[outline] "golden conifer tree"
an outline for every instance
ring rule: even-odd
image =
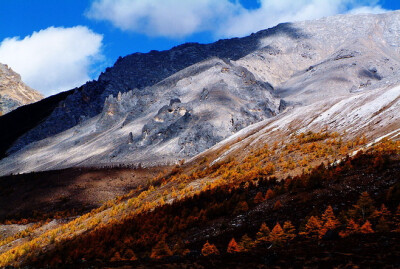
[[[284,236],[285,239],[283,240],[288,241],[293,240],[296,236],[296,232],[295,228],[290,221],[286,221],[283,226]]]
[[[342,231],[338,234],[342,237],[346,237],[350,235],[358,232],[359,230],[359,225],[352,219],[351,218],[348,222],[347,226],[345,231]]]
[[[316,239],[320,238],[320,230],[322,229],[322,225],[321,222],[318,217],[312,216],[311,216],[308,221],[303,232],[299,233],[302,235],[303,235],[308,238]]]
[[[264,201],[264,198],[262,192],[258,192],[255,197],[254,199],[254,203],[257,204],[258,204]]]
[[[389,222],[392,217],[392,215],[391,213],[383,203],[378,211],[378,209],[377,209],[372,213],[371,218],[371,219],[378,220],[382,219],[382,218]]]
[[[327,228],[332,230],[336,228],[340,225],[340,223],[335,216],[333,210],[333,208],[329,205],[323,214],[321,218],[321,219],[324,224],[328,222],[329,221],[330,223]]]
[[[281,245],[285,238],[284,233],[284,231],[279,223],[276,223],[276,224],[272,230],[269,235],[269,241],[273,243],[275,245]]]
[[[160,259],[165,257],[172,256],[172,252],[166,243],[165,238],[165,237],[159,241],[153,248],[150,257],[153,259]]]
[[[333,230],[337,228],[340,224],[340,223],[335,216],[333,210],[331,206],[328,206],[321,218],[322,222],[322,227],[320,231],[320,237],[324,236],[328,230]]]
[[[269,238],[270,230],[264,221],[261,226],[259,230],[256,235],[256,243],[264,243],[269,241]]]
[[[235,253],[242,252],[242,248],[237,243],[234,238],[232,238],[228,245],[227,250],[227,252],[232,254]]]
[[[246,234],[244,235],[243,235],[240,241],[239,245],[241,248],[243,252],[247,252],[251,250],[251,249],[254,245],[254,243],[252,239]]]
[[[275,210],[275,211],[280,209],[282,206],[282,204],[280,200],[277,200],[275,204],[274,205],[273,210]]]
[[[360,231],[360,232],[365,234],[370,233],[374,233],[374,231],[373,231],[371,223],[368,220],[361,226]]]
[[[207,241],[203,246],[202,250],[201,251],[203,256],[218,255],[219,255],[219,252],[217,248],[214,244],[211,244]]]
[[[373,206],[374,202],[368,193],[369,192],[364,192],[360,195],[359,199],[355,205],[353,205],[353,209],[350,210],[349,213],[350,216],[355,219],[360,219],[360,218],[364,221],[375,211],[375,207]]]
[[[267,200],[272,199],[275,195],[274,191],[270,189],[268,189],[266,193],[265,198]]]

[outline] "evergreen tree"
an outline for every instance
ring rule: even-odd
[[[375,207],[373,206],[374,202],[370,196],[367,192],[363,192],[360,196],[358,201],[357,202],[349,212],[350,217],[354,218],[355,219],[361,219],[364,221],[375,211]]]
[[[374,222],[381,222],[382,219],[384,219],[387,223],[389,225],[391,218],[392,220],[392,215],[390,211],[388,210],[384,204],[382,204],[379,210],[377,209],[372,213],[371,218],[372,219],[376,221]]]
[[[283,226],[284,235],[285,239],[283,240],[288,241],[289,241],[293,240],[296,236],[296,232],[295,228],[290,221],[286,221]]]
[[[270,230],[264,221],[261,226],[259,230],[256,235],[256,243],[264,243],[269,241],[269,238]]]
[[[385,218],[387,220],[391,219],[392,214],[391,213],[387,208],[385,205],[386,204],[382,204],[380,209],[379,211],[381,216]]]
[[[227,250],[227,252],[232,254],[235,253],[242,252],[242,248],[237,243],[234,238],[232,238],[228,245]]]
[[[329,205],[323,214],[321,218],[325,226],[325,223],[329,222],[328,228],[333,230],[334,229],[340,225],[340,223],[335,216],[333,210],[333,208]]]
[[[120,254],[117,250],[117,253],[116,251],[113,257],[112,257],[110,261],[112,262],[117,261],[121,261],[122,259]]]
[[[360,231],[360,232],[365,234],[370,233],[374,233],[374,231],[373,231],[371,223],[368,220],[361,226]]]
[[[279,223],[276,223],[276,224],[272,230],[269,235],[269,241],[271,242],[275,245],[281,245],[285,238],[284,231]]]
[[[390,232],[390,226],[388,221],[382,216],[381,217],[378,222],[376,226],[377,233],[378,232]]]
[[[328,230],[333,230],[337,228],[340,224],[340,223],[336,217],[335,216],[332,207],[329,205],[323,214],[321,218],[322,219],[322,223],[323,225],[321,230],[320,231],[320,235],[321,237],[325,235]]]
[[[218,255],[219,255],[219,252],[217,248],[214,244],[211,244],[207,241],[203,246],[202,250],[201,251],[203,256]]]
[[[347,226],[345,231],[342,231],[338,234],[342,237],[346,237],[350,235],[358,232],[359,230],[359,225],[352,219],[351,218],[348,222]]]
[[[273,210],[275,210],[275,211],[280,209],[282,206],[282,204],[280,200],[277,200],[275,204],[274,205]]]
[[[274,191],[270,189],[268,189],[266,193],[265,198],[267,200],[272,199],[275,195]]]
[[[252,239],[246,234],[244,235],[243,235],[240,241],[239,246],[241,247],[242,251],[247,252],[251,250],[254,245],[254,243]]]
[[[172,256],[172,252],[166,243],[165,238],[165,237],[159,241],[153,248],[150,257],[153,259],[160,259],[166,257]]]
[[[243,213],[249,210],[249,209],[248,205],[246,201],[241,201],[243,202],[239,202],[236,207],[234,211],[234,214],[238,214]]]
[[[316,239],[320,238],[320,232],[322,228],[322,226],[321,222],[318,217],[311,216],[308,221],[303,232],[299,233],[302,235],[303,235],[308,238]]]
[[[124,254],[124,258],[125,260],[129,260],[132,261],[137,260],[137,258],[135,254],[132,249],[131,250],[130,248],[126,250]]]
[[[189,249],[185,248],[185,245],[181,238],[179,238],[173,248],[173,254],[178,256],[182,256],[182,257],[188,254],[190,251]]]
[[[264,201],[264,198],[262,192],[258,192],[255,197],[254,199],[254,203],[257,204],[258,204]]]

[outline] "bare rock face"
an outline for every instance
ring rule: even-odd
[[[129,139],[130,143],[126,144],[126,137],[121,137],[121,146],[116,146],[107,156],[103,156],[107,162],[123,162],[127,159],[131,162],[157,162],[161,160],[172,163],[176,158],[186,158],[197,154],[207,149],[245,127],[278,114],[282,105],[282,101],[274,95],[272,85],[259,81],[245,68],[227,60],[212,58],[187,68],[151,87],[147,87],[141,90],[133,90],[126,93],[120,93],[115,97],[111,96],[106,99],[103,110],[95,124],[97,133],[101,134],[113,128],[119,132],[124,133],[129,130]],[[118,137],[114,134],[113,138],[102,136],[105,141],[118,144]]]
[[[138,53],[121,58],[95,81],[85,84],[66,97],[43,122],[20,137],[9,151],[10,156],[0,161],[0,174],[57,169],[66,167],[123,164],[159,165],[193,157],[223,140],[240,138],[236,133],[251,129],[253,124],[261,125],[260,121],[266,125],[265,137],[274,132],[284,135],[300,128],[305,129],[314,126],[316,130],[328,127],[338,130],[380,137],[385,130],[400,130],[400,122],[396,114],[399,108],[400,90],[400,11],[377,15],[342,15],[310,21],[282,24],[246,37],[224,40],[206,45],[192,43],[179,46],[167,51],[144,54]]]
[[[10,68],[6,65],[0,63],[0,116],[5,114],[19,107],[20,106],[36,102],[44,98],[40,93],[34,90],[22,82],[20,75],[16,73]]]
[[[83,121],[98,115],[102,112],[105,100],[111,95],[116,97],[118,92],[125,93],[134,89],[137,95],[143,89],[154,85],[171,76],[175,73],[202,61],[215,57],[226,59],[237,60],[260,49],[260,40],[267,37],[286,36],[290,39],[296,39],[304,36],[301,30],[296,28],[290,23],[284,23],[270,29],[263,30],[246,37],[221,40],[210,44],[186,43],[165,51],[152,51],[148,53],[135,53],[124,57],[120,57],[112,67],[108,68],[99,76],[98,80],[89,82],[76,89],[57,105],[50,115],[43,119],[41,123],[20,136],[12,145],[6,145],[8,154],[16,152],[31,143],[55,135],[75,126]]]

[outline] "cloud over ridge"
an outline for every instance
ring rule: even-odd
[[[90,79],[91,65],[97,60],[102,57],[101,52],[102,42],[103,36],[92,31],[83,25],[69,28],[57,27],[52,27],[32,33],[32,35],[22,38],[18,37],[6,38],[0,44],[0,62],[8,65],[21,75],[23,81],[33,88],[40,91],[47,96],[63,90],[67,90],[81,85]]]
[[[161,36],[173,38],[180,38],[192,34],[193,32],[206,31],[212,29],[215,24],[220,24],[226,17],[230,17],[242,7],[238,4],[232,3],[226,0],[161,0],[148,0],[144,1],[138,0],[97,0],[92,3],[92,5],[86,14],[89,18],[109,21],[116,27],[121,29],[145,34],[149,36]]]
[[[149,36],[173,38],[183,38],[195,33],[208,31],[213,33],[216,38],[224,37],[243,36],[275,25],[281,22],[315,19],[340,13],[378,13],[386,11],[374,0],[269,0],[259,0],[259,8],[249,10],[243,7],[238,1],[230,0],[145,0],[95,0],[86,14],[91,19],[108,21],[113,25],[121,30],[139,33]]]

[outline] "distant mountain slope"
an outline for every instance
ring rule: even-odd
[[[166,164],[195,155],[209,148],[218,142],[230,136],[244,127],[277,114],[283,109],[284,105],[281,100],[273,96],[273,89],[269,84],[257,81],[245,68],[214,58],[185,69],[152,87],[146,88],[137,93],[133,91],[106,99],[105,106],[101,114],[60,134],[32,144],[4,159],[4,163],[15,158],[19,159],[19,164],[27,168],[31,166],[34,159],[35,170],[42,170],[79,165],[100,166],[109,166],[129,163],[151,165]],[[25,154],[36,150],[40,157],[35,153],[30,157]],[[8,171],[0,165],[2,173]],[[48,164],[43,165],[42,161]]]
[[[260,38],[277,35],[286,35],[293,39],[300,38],[303,34],[290,24],[286,23],[257,33],[247,37],[222,40],[209,44],[188,43],[178,46],[166,51],[152,51],[148,53],[135,53],[118,59],[114,66],[106,69],[100,76],[97,81],[89,82],[77,89],[58,105],[53,105],[55,108],[49,116],[42,119],[41,124],[27,132],[14,143],[5,145],[11,153],[17,151],[32,142],[57,134],[70,128],[87,119],[97,115],[102,111],[105,99],[110,95],[117,96],[118,92],[124,93],[133,89],[138,92],[145,87],[153,85],[181,70],[189,66],[212,57],[216,57],[236,60],[258,49]]]
[[[296,131],[329,129],[333,131],[347,131],[347,135],[352,137],[364,135],[372,140],[388,134],[396,136],[400,128],[397,114],[400,97],[400,11],[377,15],[340,15],[319,20],[280,25],[245,38],[220,41],[210,45],[186,44],[164,52],[152,52],[148,54],[134,54],[121,59],[95,82],[88,83],[67,97],[46,120],[20,138],[10,152],[14,152],[30,141],[38,140],[56,130],[61,130],[68,125],[75,127],[44,140],[33,143],[0,162],[1,174],[54,169],[73,166],[110,166],[122,164],[132,164],[159,165],[189,158],[207,149],[243,128],[259,121],[263,122],[244,130],[231,138],[241,140],[241,134],[247,134],[258,128],[263,128],[262,132],[251,138],[256,141],[265,137],[273,143]],[[89,119],[75,116],[84,115],[98,115]],[[208,58],[213,54],[220,57]],[[105,103],[99,103],[104,97]]]
[[[23,105],[29,104],[43,99],[43,95],[36,91],[31,88],[22,82],[20,75],[15,72],[10,68],[6,65],[0,63],[0,116],[10,112]]]

